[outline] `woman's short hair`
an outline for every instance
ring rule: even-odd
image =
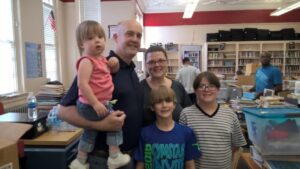
[[[210,82],[208,83],[213,85],[218,89],[219,89],[221,85],[220,86],[220,82],[218,78],[214,73],[207,71],[200,73],[195,79],[193,85],[194,90],[198,89],[199,86],[202,80],[203,79],[207,79],[207,81]]]
[[[164,55],[166,59],[168,59],[167,56],[167,54],[164,48],[160,46],[151,46],[146,50],[145,55],[145,60],[147,60],[147,56],[149,53],[158,52],[162,52]]]
[[[155,104],[163,102],[163,101],[172,102],[176,103],[176,95],[174,91],[169,87],[163,86],[165,85],[160,85],[159,87],[151,90],[150,95],[150,102],[151,106],[154,106]]]

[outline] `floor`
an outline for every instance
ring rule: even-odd
[[[235,169],[250,169],[241,157],[238,163],[238,167]]]

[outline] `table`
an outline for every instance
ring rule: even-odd
[[[30,146],[34,145],[53,146],[65,146],[69,144],[79,137],[82,133],[83,131],[82,129],[78,129],[74,131],[62,132],[51,131],[51,130],[46,132],[40,136],[34,139],[23,139],[24,144]]]
[[[77,151],[77,145],[79,141],[80,134],[84,131],[81,129],[77,129],[76,131],[68,132],[58,132],[48,131],[40,136],[34,139],[28,140],[30,139],[23,139],[24,144],[25,146],[24,150],[26,165],[25,163],[27,169],[64,169],[68,168],[68,164],[76,157]]]
[[[249,153],[242,153],[241,156],[242,158],[250,169],[261,169],[253,160],[251,157],[251,154]]]

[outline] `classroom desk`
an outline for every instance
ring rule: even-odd
[[[262,169],[252,160],[251,155],[250,153],[242,153],[241,156],[242,158],[250,169]]]
[[[74,131],[62,132],[58,132],[48,131],[43,134],[40,136],[34,139],[23,139],[24,145],[31,146],[35,145],[46,146],[65,146],[69,144],[79,137],[82,133],[83,131],[82,129],[78,129]]]
[[[25,168],[28,169],[64,169],[68,168],[68,164],[76,157],[78,141],[80,136],[83,131],[82,129],[77,129],[76,131],[68,132],[56,132],[48,131],[40,136],[36,138],[31,140],[27,139],[23,139],[25,147],[24,152],[26,161]]]

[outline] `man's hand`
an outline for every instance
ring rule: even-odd
[[[98,122],[95,122],[93,128],[102,131],[118,131],[123,128],[121,127],[124,125],[124,121],[126,116],[124,112],[122,111],[114,111],[112,112],[102,120]]]

